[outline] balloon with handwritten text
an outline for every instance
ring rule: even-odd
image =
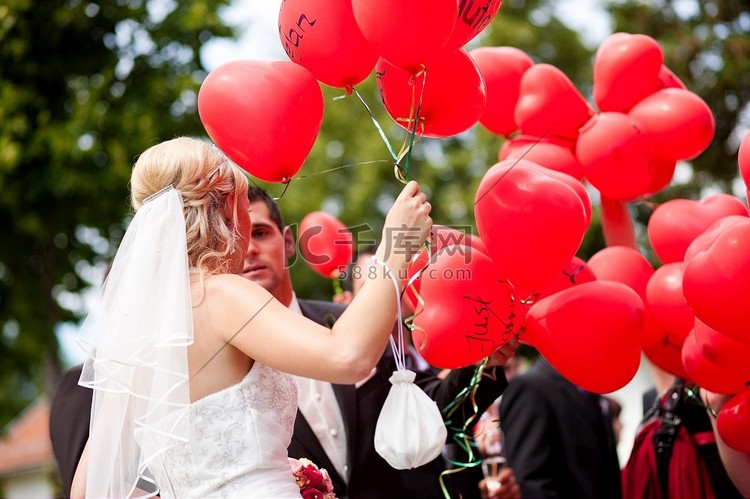
[[[514,299],[511,287],[499,278],[489,257],[477,251],[467,254],[465,246],[448,246],[438,252],[433,263],[422,273],[420,291],[424,306],[417,309],[412,330],[413,343],[423,357],[432,365],[439,368],[458,368],[470,365],[489,355],[517,335],[523,323],[524,311],[521,304]]]
[[[354,19],[351,0],[327,0],[323,2],[315,0],[284,0],[281,5],[279,15],[279,34],[282,45],[290,60],[305,67],[321,82],[334,87],[349,88],[359,83],[369,75],[377,62],[378,55],[364,37]]]

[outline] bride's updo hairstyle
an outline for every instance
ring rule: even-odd
[[[237,199],[246,195],[248,185],[246,176],[217,148],[207,141],[186,137],[181,137],[163,142],[148,149],[141,154],[134,165],[131,177],[131,203],[136,212],[148,198],[171,185],[181,193],[184,209],[189,266],[203,274],[229,273],[233,254],[241,240],[235,229],[237,225]],[[232,193],[236,194],[232,208],[228,207],[227,198]]]

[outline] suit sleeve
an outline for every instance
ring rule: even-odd
[[[417,371],[416,384],[435,401],[441,410],[450,404],[464,388],[469,388],[476,369],[473,365],[459,369],[451,370],[444,380],[431,373],[423,371]],[[477,405],[477,414],[481,415],[504,391],[508,384],[502,367],[494,367],[485,370],[474,395],[474,401]],[[456,422],[462,423],[475,414],[472,400],[467,398],[456,413]]]
[[[555,430],[558,426],[555,420],[555,413],[550,406],[550,401],[539,384],[522,377],[517,377],[504,393],[500,403],[500,419],[504,437],[504,449],[509,464],[513,469],[521,490],[522,497],[547,498],[557,497],[556,490],[560,490],[553,481],[556,475],[555,464],[556,460],[553,455],[555,444]]]

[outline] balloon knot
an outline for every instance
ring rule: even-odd
[[[353,86],[351,85],[347,85],[345,86],[345,90],[347,94],[347,95],[351,95],[353,91]]]

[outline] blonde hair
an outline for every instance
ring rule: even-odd
[[[237,230],[237,200],[246,194],[248,185],[246,176],[217,148],[207,141],[186,137],[179,137],[153,146],[141,154],[134,165],[131,177],[131,200],[133,208],[137,211],[148,197],[171,185],[179,191],[183,200],[189,265],[203,274],[231,273],[230,255],[237,251],[240,240]],[[228,198],[230,194],[235,194],[233,206],[229,207]]]

